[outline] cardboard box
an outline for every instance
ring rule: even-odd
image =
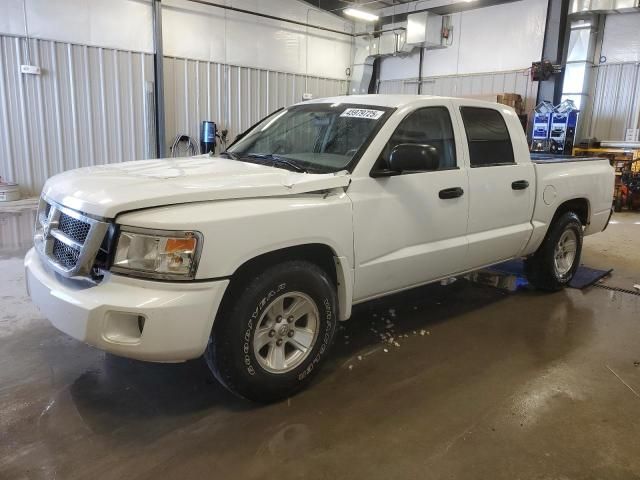
[[[506,93],[502,94],[497,94],[497,103],[513,107],[517,114],[523,114],[523,102],[522,98],[519,94],[511,93]]]

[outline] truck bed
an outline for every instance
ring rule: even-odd
[[[588,161],[609,160],[605,157],[579,157],[568,155],[554,155],[542,153],[531,153],[530,156],[532,162],[541,164],[554,163],[584,162]]]
[[[530,155],[536,174],[536,184],[537,200],[534,208],[533,221],[534,225],[542,224],[549,225],[559,205],[568,200],[577,199],[584,199],[587,203],[585,216],[588,216],[587,224],[584,235],[600,232],[606,225],[610,214],[614,179],[614,172],[607,158],[591,157],[578,157],[563,155],[537,154]],[[546,231],[546,227],[534,232],[531,243],[537,249]]]

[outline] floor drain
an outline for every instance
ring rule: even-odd
[[[640,296],[640,291],[636,290],[626,289],[618,287],[614,287],[602,284],[595,284],[594,287],[616,292],[625,293],[633,295]]]

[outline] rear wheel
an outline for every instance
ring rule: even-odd
[[[525,260],[525,271],[530,284],[538,289],[548,291],[557,291],[569,284],[579,266],[582,246],[583,234],[582,224],[576,214],[572,212],[567,212],[557,218],[550,228],[542,244],[536,253]]]
[[[623,201],[622,195],[620,194],[615,197],[614,206],[614,211],[616,212],[620,212],[622,211]]]
[[[269,268],[248,283],[222,310],[216,319],[205,358],[215,377],[232,392],[242,397],[259,402],[270,402],[291,396],[309,383],[326,357],[336,329],[336,296],[335,289],[327,273],[314,264],[302,261],[291,261]]]

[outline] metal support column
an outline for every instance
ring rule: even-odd
[[[156,150],[158,158],[163,158],[167,156],[166,151],[165,114],[164,89],[163,39],[162,34],[162,9],[161,0],[153,0],[152,9],[154,53],[155,99]]]
[[[563,64],[568,44],[567,32],[568,28],[568,15],[570,3],[569,0],[549,0],[548,2],[542,58],[541,60],[548,60],[555,64]],[[544,101],[549,101],[555,105],[560,103],[564,74],[560,73],[552,76],[549,80],[539,82],[537,98],[537,103]]]

